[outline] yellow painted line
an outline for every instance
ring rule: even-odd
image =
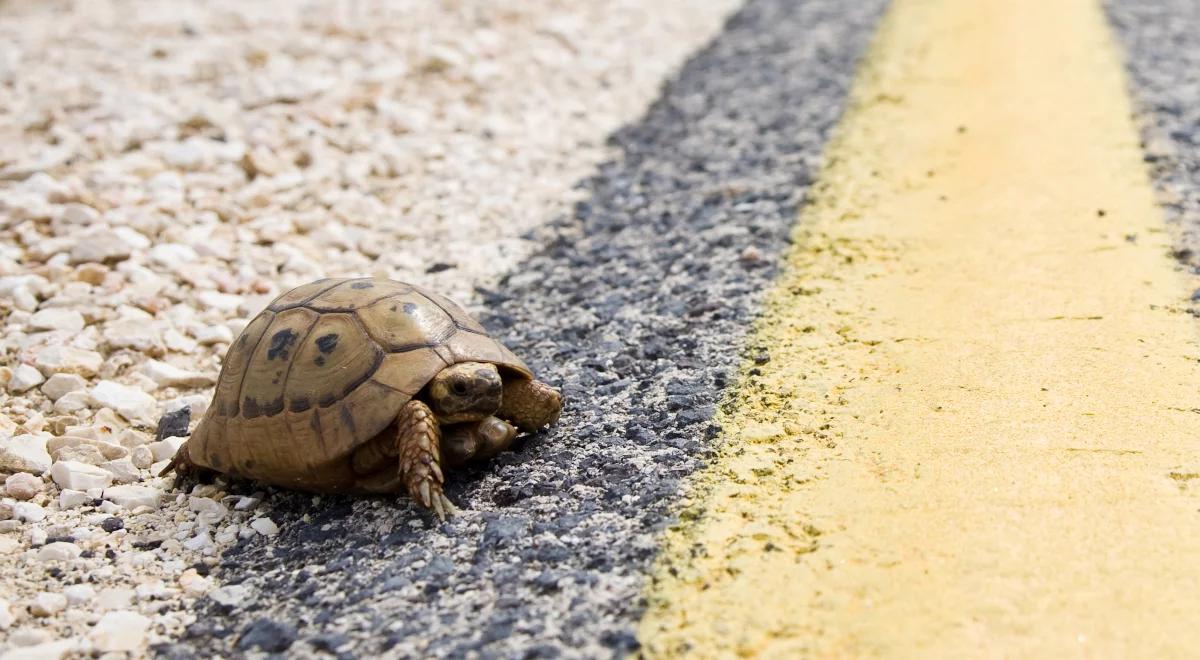
[[[1120,64],[1098,5],[1091,0],[898,0],[880,29],[828,158],[814,205],[806,209],[782,275],[770,292],[752,341],[770,350],[770,363],[745,370],[723,422],[724,446],[711,468],[698,478],[682,523],[667,533],[639,634],[647,656],[730,657],[1178,657],[1200,653],[1200,378],[1195,320],[1180,311],[1191,284],[1174,267],[1141,160]]]

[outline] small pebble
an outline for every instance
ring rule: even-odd
[[[12,509],[12,518],[23,522],[32,523],[40,522],[46,518],[46,513],[44,509],[37,504],[30,502],[18,502],[11,505]]]
[[[57,373],[50,376],[41,387],[41,391],[53,401],[57,401],[67,394],[74,392],[80,392],[86,389],[87,385],[87,381],[82,377],[76,374],[62,373]]]
[[[212,582],[209,578],[200,576],[195,569],[186,569],[180,576],[178,581],[185,594],[192,597],[197,597],[205,595],[212,587]]]
[[[118,610],[105,613],[89,634],[89,638],[96,649],[102,652],[134,652],[141,649],[151,623],[149,619],[136,612],[125,610]]]
[[[52,616],[66,609],[67,605],[67,599],[64,595],[57,593],[42,592],[37,595],[30,604],[30,612],[33,616],[42,618]]]
[[[249,593],[249,588],[241,584],[237,585],[225,585],[212,590],[208,595],[213,600],[219,604],[227,607],[236,608],[242,605],[246,599]]]
[[[279,527],[269,518],[262,517],[252,520],[248,525],[257,532],[265,536],[273,536],[279,533]]]
[[[13,369],[11,378],[8,383],[8,389],[13,392],[20,393],[24,392],[43,383],[45,379],[40,371],[32,366],[27,364],[19,364]]]
[[[15,620],[9,601],[4,598],[0,598],[0,631],[6,631],[10,629]]]
[[[162,491],[157,488],[139,485],[119,485],[103,489],[103,498],[113,504],[125,509],[131,510],[143,506],[157,509],[162,497]]]
[[[152,453],[154,461],[164,461],[172,459],[180,447],[186,442],[186,438],[180,437],[169,437],[160,441],[152,442],[147,446]]]
[[[134,446],[130,451],[130,460],[135,467],[139,469],[147,469],[155,462],[153,452],[148,446],[144,445]]]
[[[68,561],[78,558],[83,551],[73,543],[65,542],[54,542],[43,546],[38,552],[37,556],[39,561]]]
[[[85,492],[77,490],[67,489],[61,489],[59,499],[60,508],[64,509],[71,509],[82,505],[91,499]]]
[[[51,468],[52,461],[47,448],[47,435],[21,434],[23,435],[7,436],[0,435],[0,470],[11,472],[29,472],[35,474],[42,474]]]
[[[44,489],[44,483],[42,479],[31,474],[23,472],[18,472],[7,477],[5,481],[5,490],[8,495],[18,500],[30,500]]]
[[[92,488],[104,488],[112,482],[112,474],[96,466],[76,461],[58,461],[51,467],[51,475],[55,483],[62,488],[85,491]]]
[[[75,584],[64,588],[63,593],[67,600],[69,606],[77,606],[84,605],[91,602],[95,598],[96,594],[95,589],[89,585],[85,584]]]

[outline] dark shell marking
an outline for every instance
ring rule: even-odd
[[[273,334],[271,341],[271,345],[268,351],[268,359],[273,360],[278,359],[287,360],[289,356],[289,351],[292,345],[296,342],[297,336],[291,329],[285,329]]]
[[[316,343],[321,353],[327,354],[331,352],[336,348],[339,337],[339,335],[335,333],[329,333],[318,338]]]

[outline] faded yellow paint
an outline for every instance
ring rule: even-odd
[[[1192,283],[1176,271],[1144,171],[1119,61],[1099,8],[1092,0],[898,0],[876,38],[818,187],[751,341],[771,354],[769,364],[747,368],[723,417],[724,446],[711,468],[697,478],[689,505],[665,539],[640,634],[646,656],[1177,657],[1200,653],[1200,377],[1195,320],[1181,311]]]

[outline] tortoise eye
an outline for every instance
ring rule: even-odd
[[[455,381],[452,385],[452,389],[454,393],[461,395],[466,394],[467,390],[466,384],[461,381]]]

